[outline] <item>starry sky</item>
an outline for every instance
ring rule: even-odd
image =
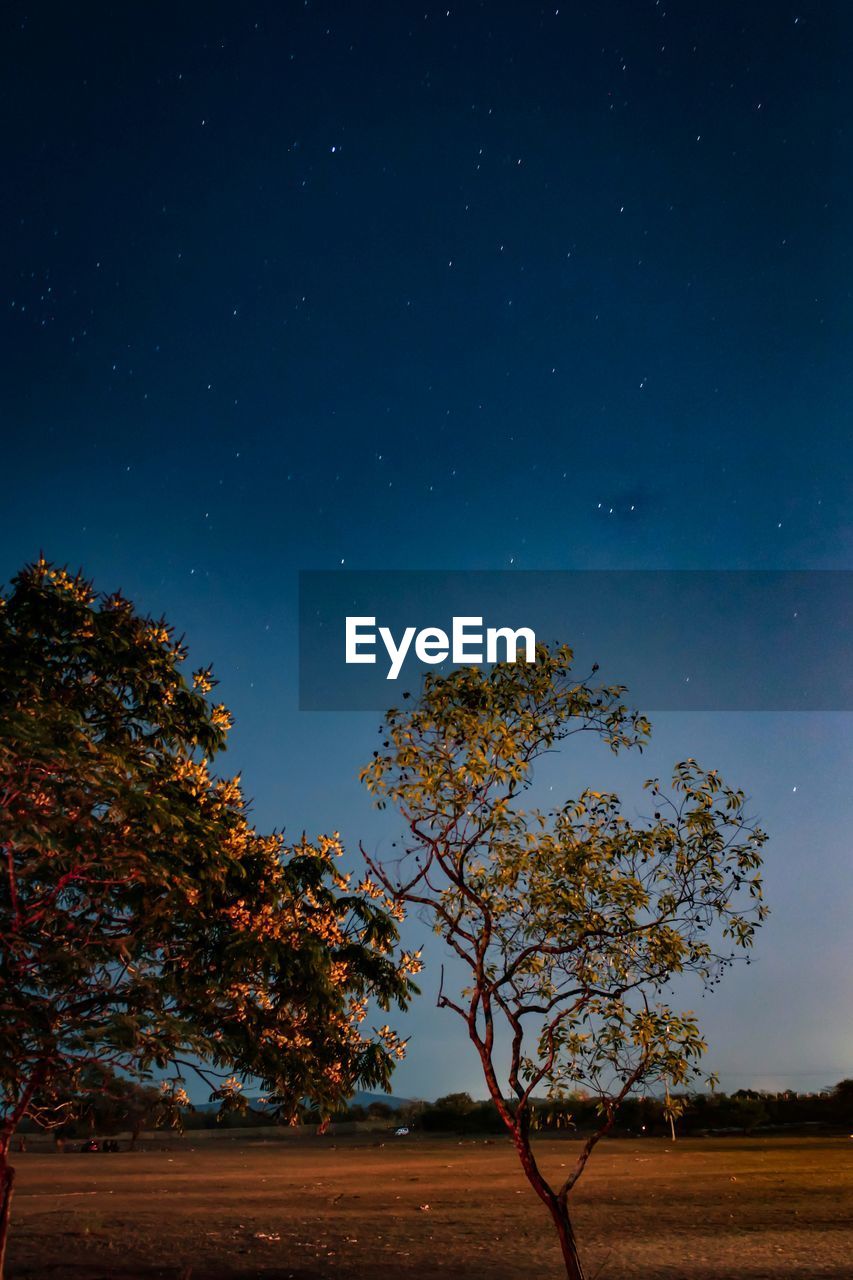
[[[849,67],[853,12],[842,0],[603,0],[599,3],[250,3],[3,6],[0,43],[4,176],[0,198],[2,503],[0,581],[38,553],[86,572],[187,633],[193,662],[213,662],[236,723],[226,767],[242,770],[258,822],[293,833],[340,828],[351,850],[394,838],[388,819],[374,814],[355,777],[374,745],[376,715],[297,711],[297,571],[304,569],[851,569],[851,200]],[[850,716],[842,713],[661,714],[649,757],[619,764],[593,747],[550,763],[546,782],[572,795],[586,783],[625,790],[691,753],[744,787],[769,833],[767,884],[773,913],[752,966],[733,975],[701,1009],[722,1084],[815,1089],[853,1071],[843,937],[850,911]],[[413,1039],[394,1091],[413,1097],[483,1087],[460,1025],[433,1008],[441,948],[412,920],[406,940],[427,943],[423,1001],[399,1024]]]

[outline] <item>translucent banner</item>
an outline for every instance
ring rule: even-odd
[[[586,677],[597,663],[596,682],[626,684],[630,702],[645,711],[696,710],[853,710],[850,633],[853,616],[853,571],[331,571],[300,574],[300,709],[305,710],[383,710],[399,701],[405,691],[415,696],[425,670],[444,671],[456,664],[487,665],[494,660],[529,660],[533,642],[572,646],[578,678]]]

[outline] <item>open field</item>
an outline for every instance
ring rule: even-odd
[[[10,1280],[217,1280],[224,1278],[380,1280],[400,1276],[477,1280],[560,1279],[560,1261],[547,1214],[528,1188],[507,1142],[416,1137],[379,1141],[375,1135],[291,1141],[222,1140],[193,1145],[192,1134],[168,1150],[110,1155],[27,1153],[16,1157],[18,1173],[9,1256]],[[781,1280],[785,1277],[851,1277],[853,1273],[853,1144],[846,1138],[735,1139],[606,1141],[596,1152],[577,1190],[574,1216],[589,1275],[604,1280],[632,1277],[707,1280]],[[556,1176],[577,1147],[571,1139],[544,1139],[536,1146],[541,1165]]]

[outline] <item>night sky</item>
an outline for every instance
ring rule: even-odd
[[[377,716],[296,710],[296,576],[299,569],[853,568],[851,561],[851,172],[849,71],[853,10],[842,1],[416,4],[386,3],[5,6],[0,17],[4,155],[1,211],[3,488],[0,581],[38,553],[86,572],[187,633],[194,664],[213,662],[237,723],[225,768],[242,770],[259,824],[342,832],[350,848],[393,839],[392,823],[374,814],[354,775],[373,749]],[[759,940],[755,965],[736,972],[700,1009],[723,1084],[816,1088],[852,1073],[853,1044],[844,960],[850,905],[849,714],[670,714],[657,717],[653,750],[641,762],[619,763],[591,745],[549,764],[549,780],[568,797],[586,783],[634,792],[639,779],[690,753],[745,788],[770,835],[767,884],[773,916]],[[460,1087],[484,1093],[461,1026],[433,1008],[442,949],[428,940],[423,1001],[399,1025],[414,1037],[394,1092],[428,1097]],[[406,937],[420,943],[427,931],[413,920]]]

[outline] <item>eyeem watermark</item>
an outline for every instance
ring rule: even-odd
[[[299,581],[299,706],[306,711],[382,711],[401,694],[416,696],[425,674],[511,661],[534,663],[536,644],[571,646],[579,679],[597,664],[602,683],[627,685],[629,703],[646,711],[853,711],[853,666],[851,646],[853,572],[845,570],[787,571],[639,571],[303,571]]]
[[[399,677],[406,659],[412,649],[418,661],[428,664],[437,664],[450,660],[453,664],[474,665],[519,661],[519,650],[523,652],[522,661],[535,663],[536,637],[532,628],[483,627],[483,616],[453,616],[450,632],[437,627],[406,627],[397,639],[389,626],[376,626],[376,616],[347,616],[345,622],[345,660],[348,665],[377,663],[380,640],[389,661],[386,679],[395,680]]]

